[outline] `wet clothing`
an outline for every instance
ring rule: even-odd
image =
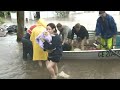
[[[75,30],[75,27],[73,27],[71,37],[72,41],[74,37],[74,34],[76,34],[78,39],[81,39],[82,40],[86,37],[87,40],[89,37],[88,31],[87,31],[85,27],[81,25],[80,30],[78,31]]]
[[[113,36],[117,34],[117,29],[116,24],[113,18],[113,17],[108,14],[107,13],[105,18],[104,16],[104,21],[102,17],[100,17],[97,19],[96,28],[96,36],[101,36],[101,42],[104,46],[105,44],[110,50],[113,46]]]
[[[27,32],[23,38],[22,37],[23,49],[23,59],[27,59],[27,55],[29,54],[31,58],[33,57],[33,53],[32,42],[30,40],[30,34],[28,33]]]
[[[27,31],[27,32],[23,38],[22,37],[23,49],[23,59],[27,59],[27,55],[28,53],[31,57],[32,59],[33,57],[33,49],[32,42],[30,40],[30,36],[32,32],[32,31],[36,26],[37,25],[32,25]]]
[[[113,38],[111,38],[107,39],[101,38],[101,43],[106,46],[110,49],[114,48],[113,47]],[[100,49],[101,48],[102,49],[106,49],[101,45]]]
[[[114,37],[112,36],[117,34],[117,29],[116,24],[113,18],[113,17],[108,14],[106,14],[106,18],[105,16],[104,21],[103,21],[102,17],[100,17],[97,19],[96,30],[96,36],[100,35],[101,37],[105,39],[110,39],[108,38]]]
[[[62,42],[59,36],[60,35],[54,34],[56,35],[52,36],[52,39],[51,44],[46,41],[44,43],[44,49],[46,50],[50,50],[49,54],[48,55],[48,60],[50,60],[54,62],[59,62],[61,60],[62,54]]]
[[[30,39],[32,41],[33,49],[33,61],[40,60],[47,60],[48,54],[48,52],[44,51],[39,45],[36,41],[36,37],[45,30],[47,25],[46,22],[43,22],[45,21],[41,19],[39,20],[38,21],[35,28],[33,29],[31,34]]]

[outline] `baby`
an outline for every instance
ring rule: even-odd
[[[44,30],[43,32],[39,34],[36,38],[36,42],[38,43],[40,47],[44,49],[44,44],[43,44],[46,40],[49,44],[52,40],[52,38],[50,34],[47,30]]]

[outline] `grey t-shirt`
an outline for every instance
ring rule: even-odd
[[[72,30],[67,26],[65,25],[63,25],[63,31],[59,33],[61,34],[58,35],[62,35],[62,42],[65,38],[66,41],[68,37],[69,39],[70,35],[69,35]]]

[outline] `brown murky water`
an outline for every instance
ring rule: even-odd
[[[37,62],[33,62],[32,60],[24,61],[22,58],[22,44],[16,42],[16,35],[8,35],[5,37],[0,37],[0,79],[49,79],[49,74],[46,68],[45,69],[45,64],[43,68],[40,68]],[[59,66],[59,70],[60,72],[63,71],[68,74],[70,75],[70,79],[120,79],[120,60],[63,60],[57,65]],[[63,79],[64,78],[58,77],[59,79]]]

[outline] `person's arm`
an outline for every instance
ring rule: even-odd
[[[74,40],[74,27],[73,27],[71,35],[71,42],[72,46],[74,42],[73,38]]]
[[[71,44],[72,42],[71,36],[72,32],[72,30],[70,29],[67,36],[68,40],[68,44]]]
[[[83,26],[84,31],[84,35],[86,39],[89,39],[89,34],[86,28],[84,27]]]
[[[85,38],[87,44],[89,44],[89,34],[86,28],[85,29],[86,33],[85,34],[86,37]]]
[[[65,43],[67,39],[68,31],[67,29],[64,29],[63,33],[62,37],[63,36],[62,40],[62,44],[64,44]]]
[[[113,35],[113,42],[115,46],[116,44],[116,35]]]
[[[117,29],[117,28],[114,18],[111,16],[109,23],[110,23],[110,29],[112,29],[113,35],[113,42],[115,45],[116,41]]]
[[[61,41],[60,38],[56,37],[55,36],[51,43],[48,43],[46,40],[44,43],[44,48],[48,50],[52,50],[56,48],[56,46],[58,46],[59,45]]]
[[[73,27],[71,35],[71,39],[73,40],[74,36],[74,27]]]
[[[100,37],[101,29],[99,21],[97,20],[95,32],[95,40],[96,40]]]
[[[117,27],[115,21],[113,17],[111,17],[110,22],[110,26],[113,32],[113,35],[117,35]]]

